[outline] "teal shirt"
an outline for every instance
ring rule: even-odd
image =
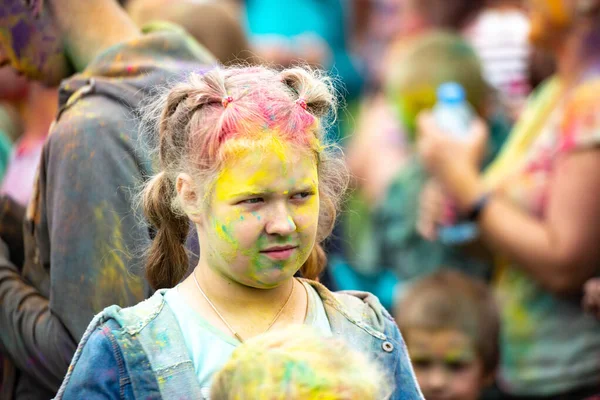
[[[339,0],[296,0],[292,1],[270,0],[245,0],[247,27],[251,40],[258,40],[261,36],[278,35],[289,38],[308,32],[315,34],[324,40],[330,47],[333,57],[332,66],[323,66],[329,69],[342,80],[343,92],[350,98],[358,96],[362,87],[363,79],[349,51],[346,38],[348,31],[346,2]]]
[[[12,144],[9,138],[4,132],[0,130],[0,182],[1,182],[6,172],[8,165],[12,148]]]

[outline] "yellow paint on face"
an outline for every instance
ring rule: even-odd
[[[471,363],[476,358],[476,354],[468,336],[458,331],[453,330],[431,331],[416,329],[410,329],[411,346],[409,346],[412,350],[414,356],[426,355],[440,361],[447,363],[461,361],[459,362]]]
[[[209,198],[210,208],[206,224],[200,228],[201,242],[207,249],[200,252],[209,267],[236,281],[249,286],[263,288],[273,287],[291,277],[301,266],[308,257],[315,243],[319,211],[318,176],[315,156],[311,152],[300,150],[281,140],[275,132],[265,132],[260,140],[251,142],[231,140],[225,147],[225,164],[214,184]],[[274,246],[298,246],[291,256],[284,260],[274,260],[264,254],[264,250]]]

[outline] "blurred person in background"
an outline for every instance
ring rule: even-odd
[[[368,127],[381,121],[367,121],[348,145],[347,154],[350,167],[356,178],[357,191],[347,204],[351,212],[346,213],[342,226],[344,251],[343,259],[333,257],[331,271],[339,288],[369,290],[376,293],[389,309],[410,281],[435,271],[443,266],[457,268],[470,275],[485,279],[490,277],[491,263],[484,253],[471,254],[463,248],[426,240],[417,231],[417,213],[420,195],[428,176],[413,148],[417,114],[435,105],[437,86],[449,81],[458,82],[465,88],[468,100],[478,114],[485,118],[496,140],[490,141],[486,162],[492,159],[509,131],[509,126],[502,117],[492,113],[489,106],[493,99],[494,93],[485,82],[479,60],[473,49],[460,36],[445,32],[430,32],[392,49],[387,59],[387,75],[384,86],[386,93],[385,104],[395,116],[399,130],[392,125],[385,130],[371,131]],[[364,149],[376,144],[380,149],[377,154],[366,153]],[[399,153],[402,147],[406,149],[403,158]],[[363,157],[369,157],[372,161],[365,161]]]
[[[404,0],[404,7],[399,22],[400,28],[399,37],[406,37],[413,36],[432,29],[441,29],[461,32],[467,28],[475,19],[479,12],[483,10],[486,4],[486,0],[461,0],[457,1],[437,0]]]
[[[23,133],[15,144],[7,168],[4,178],[0,187],[0,195],[8,196],[25,208],[30,199],[33,191],[35,177],[43,147],[50,125],[56,115],[58,100],[57,87],[46,87],[39,83],[33,81],[28,83],[27,94],[20,108],[20,114],[23,127]]]
[[[365,26],[361,31],[357,32],[355,39],[355,44],[357,52],[364,61],[365,81],[365,90],[367,94],[371,94],[380,90],[384,74],[385,56],[388,48],[393,41],[397,39],[401,30],[401,22],[402,14],[406,0],[368,0],[364,2],[357,1],[358,4],[357,13],[365,14]]]
[[[509,115],[513,121],[517,119],[527,97],[531,91],[531,82],[529,70],[532,64],[532,54],[528,38],[530,27],[529,18],[524,9],[522,0],[488,0],[484,8],[462,33],[474,47],[481,59],[486,80],[498,92],[501,105],[507,109]]]
[[[348,256],[348,251],[361,253],[359,266],[372,266],[382,261],[379,251],[385,245],[379,245],[380,238],[374,239],[370,232],[381,225],[381,221],[374,222],[374,215],[385,200],[390,186],[405,167],[411,163],[413,149],[410,138],[410,130],[397,114],[397,108],[386,94],[385,80],[391,71],[404,69],[402,64],[398,64],[397,54],[432,31],[441,29],[456,33],[462,32],[484,7],[484,0],[459,0],[455,1],[379,0],[371,8],[372,17],[366,31],[365,48],[370,44],[369,37],[379,38],[375,43],[384,44],[385,49],[376,49],[371,55],[380,59],[368,59],[367,66],[374,65],[379,67],[368,69],[374,74],[367,78],[371,85],[367,94],[355,112],[356,123],[345,131],[355,131],[345,142],[351,172],[356,176],[357,193],[348,203],[348,225],[339,227],[333,249],[338,256]],[[387,287],[395,286],[395,274],[384,274]],[[386,305],[390,307],[392,298],[378,292]],[[421,100],[426,104],[433,105],[430,92],[428,98]],[[398,239],[409,232],[403,229],[404,234],[396,232],[392,235]],[[356,231],[350,240],[347,235],[349,230]],[[419,102],[419,94],[413,94],[413,100]],[[393,263],[398,266],[403,260],[397,259]],[[486,102],[494,103],[492,94]],[[400,210],[403,206],[395,205],[395,210]],[[387,260],[395,260],[394,256],[389,256]],[[361,277],[362,283],[370,280]],[[429,72],[426,79],[434,77]],[[392,214],[402,214],[391,209]],[[387,269],[381,265],[375,269]],[[386,223],[390,227],[396,224]],[[467,50],[472,56],[472,49]],[[435,65],[434,69],[443,66]]]
[[[13,247],[0,240],[0,351],[17,367],[6,370],[2,398],[31,399],[46,399],[53,396],[66,372],[76,346],[92,316],[111,304],[132,305],[148,297],[152,290],[142,276],[141,250],[150,243],[152,233],[138,220],[130,191],[139,185],[152,171],[149,155],[139,150],[137,109],[155,87],[188,72],[201,70],[217,60],[179,27],[164,22],[145,27],[143,35],[114,0],[51,0],[28,3],[18,0],[8,0],[0,10],[0,63],[8,62],[19,72],[53,86],[77,70],[83,72],[61,83],[59,111],[43,150],[34,194],[29,204],[23,231],[25,263],[13,263]]]
[[[276,0],[243,0],[243,9],[251,42],[259,55],[269,62],[286,67],[296,62],[304,62],[327,69],[333,69],[344,84],[349,97],[355,97],[360,94],[362,78],[357,67],[357,61],[349,50],[350,25],[352,9],[346,2],[338,0],[300,0],[292,2],[283,2]]]
[[[255,61],[247,37],[234,1],[210,1],[200,2],[192,0],[128,0],[126,4],[126,9],[131,18],[139,27],[155,20],[171,21],[178,24],[210,51],[222,64],[227,65]]]
[[[459,272],[446,270],[436,272],[417,281],[409,287],[404,298],[395,305],[394,314],[405,339],[418,382],[425,398],[429,400],[478,400],[482,396],[484,389],[493,383],[499,358],[499,317],[493,294],[486,284]]]
[[[508,399],[579,399],[600,393],[600,322],[583,312],[580,303],[585,281],[597,275],[600,261],[600,151],[600,1],[532,0],[529,4],[532,28],[530,35],[533,44],[548,49],[557,59],[558,72],[535,92],[497,159],[481,175],[478,164],[486,135],[484,130],[474,131],[471,141],[459,143],[439,131],[430,115],[423,115],[419,121],[419,152],[428,169],[453,199],[462,216],[478,223],[481,238],[497,255],[496,285],[502,322],[500,348],[499,384]],[[433,189],[422,199],[420,228],[427,237],[435,237],[442,195]]]
[[[20,118],[13,104],[15,99],[19,100],[25,95],[27,85],[25,79],[18,77],[14,70],[8,66],[0,67],[0,185],[7,168],[14,140],[21,134]],[[4,358],[0,352],[0,394],[2,393],[4,370]],[[0,197],[0,205],[1,213],[5,215],[5,204],[1,204],[5,201]],[[6,232],[0,232],[0,237],[6,237]],[[0,229],[2,231],[5,224],[1,224]],[[22,236],[16,240],[22,242]]]
[[[21,119],[19,114],[19,110],[22,104],[26,99],[28,91],[28,81],[24,76],[20,75],[9,65],[5,65],[0,68],[0,129],[8,138],[10,142],[14,143],[22,133],[23,128]]]
[[[0,114],[3,121],[0,130],[0,135],[4,132],[10,132],[10,136],[16,138],[7,165],[6,173],[0,185],[0,237],[10,249],[10,261],[15,265],[22,265],[24,257],[23,236],[22,225],[26,207],[32,195],[37,169],[48,130],[57,110],[58,98],[58,92],[55,86],[47,87],[35,81],[30,81],[16,73],[10,66],[5,66],[0,74],[0,84],[6,83],[0,90]]]
[[[489,84],[499,92],[499,107],[508,108],[513,119],[517,118],[525,98],[530,92],[531,88],[528,73],[530,67],[531,57],[528,41],[529,21],[522,8],[522,0],[469,0],[461,1],[429,0],[405,0],[405,8],[399,23],[401,27],[400,35],[405,37],[414,35],[432,28],[450,29],[460,33],[472,44],[482,61],[484,75]]]
[[[9,163],[12,147],[14,143],[22,133],[22,121],[19,113],[20,107],[27,95],[27,90],[28,86],[25,78],[18,76],[14,70],[8,66],[0,67],[0,185]]]
[[[371,9],[371,21],[367,29],[365,42],[370,44],[369,37],[381,38],[377,43],[386,42],[386,50],[376,49],[377,59],[367,61],[367,66],[375,64],[379,67],[367,69],[374,74],[367,78],[371,84],[369,95],[363,100],[357,116],[356,135],[369,134],[373,132],[395,129],[401,132],[403,128],[394,121],[396,118],[387,106],[382,86],[386,73],[385,69],[398,67],[386,61],[387,54],[396,50],[432,30],[446,30],[464,36],[471,43],[470,33],[477,27],[476,31],[489,25],[479,23],[488,10],[492,12],[496,9],[483,0],[457,0],[452,2],[441,0],[377,0]],[[387,158],[379,153],[390,154],[392,165],[397,166],[396,160],[403,157],[402,153],[407,151],[402,145],[402,141],[396,146],[385,148],[377,141],[373,141],[369,146],[367,141],[363,141],[362,156],[363,168],[368,169],[372,163],[375,166],[387,163]],[[490,59],[491,65],[483,63],[484,75],[491,87],[495,88],[494,83],[489,81],[487,71],[493,67],[495,60]],[[496,114],[507,114],[507,110],[497,106]],[[511,38],[520,34],[521,28],[518,33],[508,38],[508,43],[519,40]],[[494,105],[499,101],[495,99],[490,102],[490,109]],[[398,147],[393,155],[390,148]],[[528,52],[516,52],[520,55]],[[515,60],[519,66],[521,61]],[[505,46],[499,42],[498,46]],[[380,126],[377,121],[382,121]]]

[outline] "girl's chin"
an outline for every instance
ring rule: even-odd
[[[276,288],[287,281],[294,276],[296,270],[292,271],[281,270],[279,269],[273,268],[268,271],[263,271],[258,275],[254,277],[245,279],[241,282],[247,286],[259,289],[272,289]]]

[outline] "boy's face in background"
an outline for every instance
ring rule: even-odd
[[[426,400],[477,400],[482,390],[488,383],[485,374],[482,361],[477,353],[471,338],[459,331],[450,329],[449,330],[433,331],[415,328],[411,328],[403,332],[418,382]]]

